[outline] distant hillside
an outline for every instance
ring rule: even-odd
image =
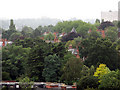
[[[33,28],[34,29],[41,25],[42,26],[55,25],[58,23],[56,22],[63,21],[63,20],[58,19],[54,19],[48,18],[44,17],[46,18],[36,19],[20,19],[14,20],[14,22],[16,26],[17,30],[21,30],[23,26],[29,26]],[[1,18],[0,23],[0,27],[1,27],[6,30],[10,27],[9,26],[10,20],[2,20]],[[85,19],[87,20],[83,20],[83,21],[92,23],[93,24],[95,20],[91,19]],[[72,18],[67,21],[73,20],[71,21],[77,20],[79,19],[73,18]]]
[[[29,26],[33,28],[34,29],[41,25],[42,26],[53,25],[57,24],[57,22],[61,21],[58,19],[44,18],[40,18],[42,19],[20,19],[14,20],[14,22],[16,26],[17,29],[20,30],[21,30],[23,26]],[[5,28],[3,29],[8,29],[9,27],[10,20],[0,20],[0,27]]]

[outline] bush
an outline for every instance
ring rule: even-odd
[[[93,88],[97,88],[99,84],[98,81],[98,79],[96,77],[92,76],[86,76],[82,78],[81,78],[77,84],[77,89],[79,90],[83,90],[88,88],[86,87]]]

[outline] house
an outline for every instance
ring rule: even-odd
[[[80,58],[79,53],[78,47],[74,48],[72,48],[72,44],[70,44],[68,48],[68,52],[69,51],[78,58]]]
[[[81,35],[77,33],[74,27],[73,27],[71,31],[72,32],[70,32],[66,35],[64,35],[61,39],[62,42],[66,42],[70,40],[73,40],[74,38],[81,37]]]
[[[61,37],[67,35],[66,33],[63,33],[58,36]]]
[[[6,40],[8,39],[1,39],[0,42],[0,47],[3,47],[7,45],[8,44],[12,44],[14,42],[10,41]]]
[[[43,35],[48,35],[50,33],[48,32],[44,32]]]

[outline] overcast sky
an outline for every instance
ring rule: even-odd
[[[114,11],[118,11],[118,1],[120,1],[120,0],[0,0],[0,19],[12,19],[29,18],[37,18],[46,17],[55,18],[63,20],[67,20],[71,18],[75,18],[84,20],[85,19],[92,19],[101,18],[101,11],[107,11],[111,10]]]

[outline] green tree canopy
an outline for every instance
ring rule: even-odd
[[[17,33],[13,33],[10,37],[9,40],[14,41],[20,38],[22,35],[20,32],[15,32]]]
[[[32,33],[32,37],[35,38],[41,36],[43,31],[43,27],[42,26],[38,26]]]
[[[22,46],[21,46],[9,45],[11,46],[7,46],[2,49],[2,71],[5,72],[9,73],[12,80],[14,80],[20,76],[21,75],[25,73],[25,68],[27,68],[23,66],[25,66],[28,55],[30,48],[22,48]]]
[[[65,81],[65,83],[69,84],[73,84],[73,82],[77,82],[81,77],[81,72],[83,64],[82,64],[81,60],[76,58],[77,57],[71,57],[73,58],[69,58],[69,59],[63,68],[63,74],[61,78],[63,78],[61,79]]]
[[[10,22],[9,30],[13,31],[16,30],[16,29],[13,19],[11,19]]]
[[[99,84],[98,81],[98,79],[96,77],[92,76],[86,76],[82,78],[81,78],[77,84],[77,89],[79,90],[83,90],[87,89],[88,90],[87,88],[89,87],[90,88],[94,88],[94,89],[90,89],[93,90],[95,89],[95,90],[96,90],[95,88],[97,88]]]
[[[68,21],[58,22],[53,29],[54,29],[55,32],[63,33],[66,32],[64,33],[68,33],[72,30],[73,26],[76,30],[78,34],[79,33],[82,37],[86,37],[87,35],[87,33],[89,29],[96,30],[97,29],[95,25],[93,25],[90,23],[83,22],[82,20],[76,20],[74,21]]]
[[[110,39],[113,43],[114,42],[117,40],[118,36],[118,32],[117,27],[109,27],[105,29],[105,34],[106,38]]]
[[[50,82],[58,82],[58,81],[60,77],[59,76],[60,68],[61,64],[60,59],[57,55],[53,54],[55,55],[50,55],[46,57],[45,56],[44,64],[44,68],[42,74],[42,75],[45,79],[45,81]]]
[[[31,35],[33,31],[33,29],[31,27],[25,26],[23,27],[21,32],[23,36],[27,37],[31,37]]]
[[[45,41],[46,40],[50,40],[50,41],[54,40],[55,37],[54,34],[50,33],[49,34],[44,36]]]
[[[120,71],[111,71],[111,72],[104,75],[103,76],[102,78],[101,76],[101,81],[99,87],[99,89],[102,89],[107,90],[105,89],[114,90],[119,90],[120,88],[120,81],[119,74],[120,76]]]
[[[30,55],[29,53],[29,57],[27,61],[27,66],[28,68],[29,66],[28,71],[27,73],[30,78],[32,78],[33,81],[44,81],[44,77],[42,76],[42,72],[44,68],[44,59],[46,55],[47,57],[47,52],[49,52],[49,50],[47,49],[49,49],[46,43],[44,41],[43,43],[39,43],[39,45],[35,45],[31,50]]]
[[[96,39],[101,37],[100,33],[94,30],[91,30],[93,31],[88,34],[88,38],[91,37],[96,38]]]
[[[96,19],[95,23],[100,23],[100,20],[98,19]]]
[[[95,77],[99,77],[97,78],[100,79],[99,83],[100,81],[101,83],[101,79],[103,76],[104,75],[111,72],[109,68],[105,66],[107,65],[104,64],[100,64],[98,68],[97,68],[95,73],[94,74]]]
[[[117,57],[118,53],[117,55],[116,45],[115,47],[110,40],[106,39],[98,38],[94,43],[90,42],[92,43],[90,47],[90,43],[87,47],[87,48],[82,49],[85,51],[81,53],[86,53],[87,59],[86,57],[85,64],[89,66],[94,65],[96,66],[98,62],[99,63],[103,63],[107,65],[110,69],[116,69],[118,64],[117,62],[118,58],[117,59],[118,55]],[[88,50],[85,50],[86,49]]]

